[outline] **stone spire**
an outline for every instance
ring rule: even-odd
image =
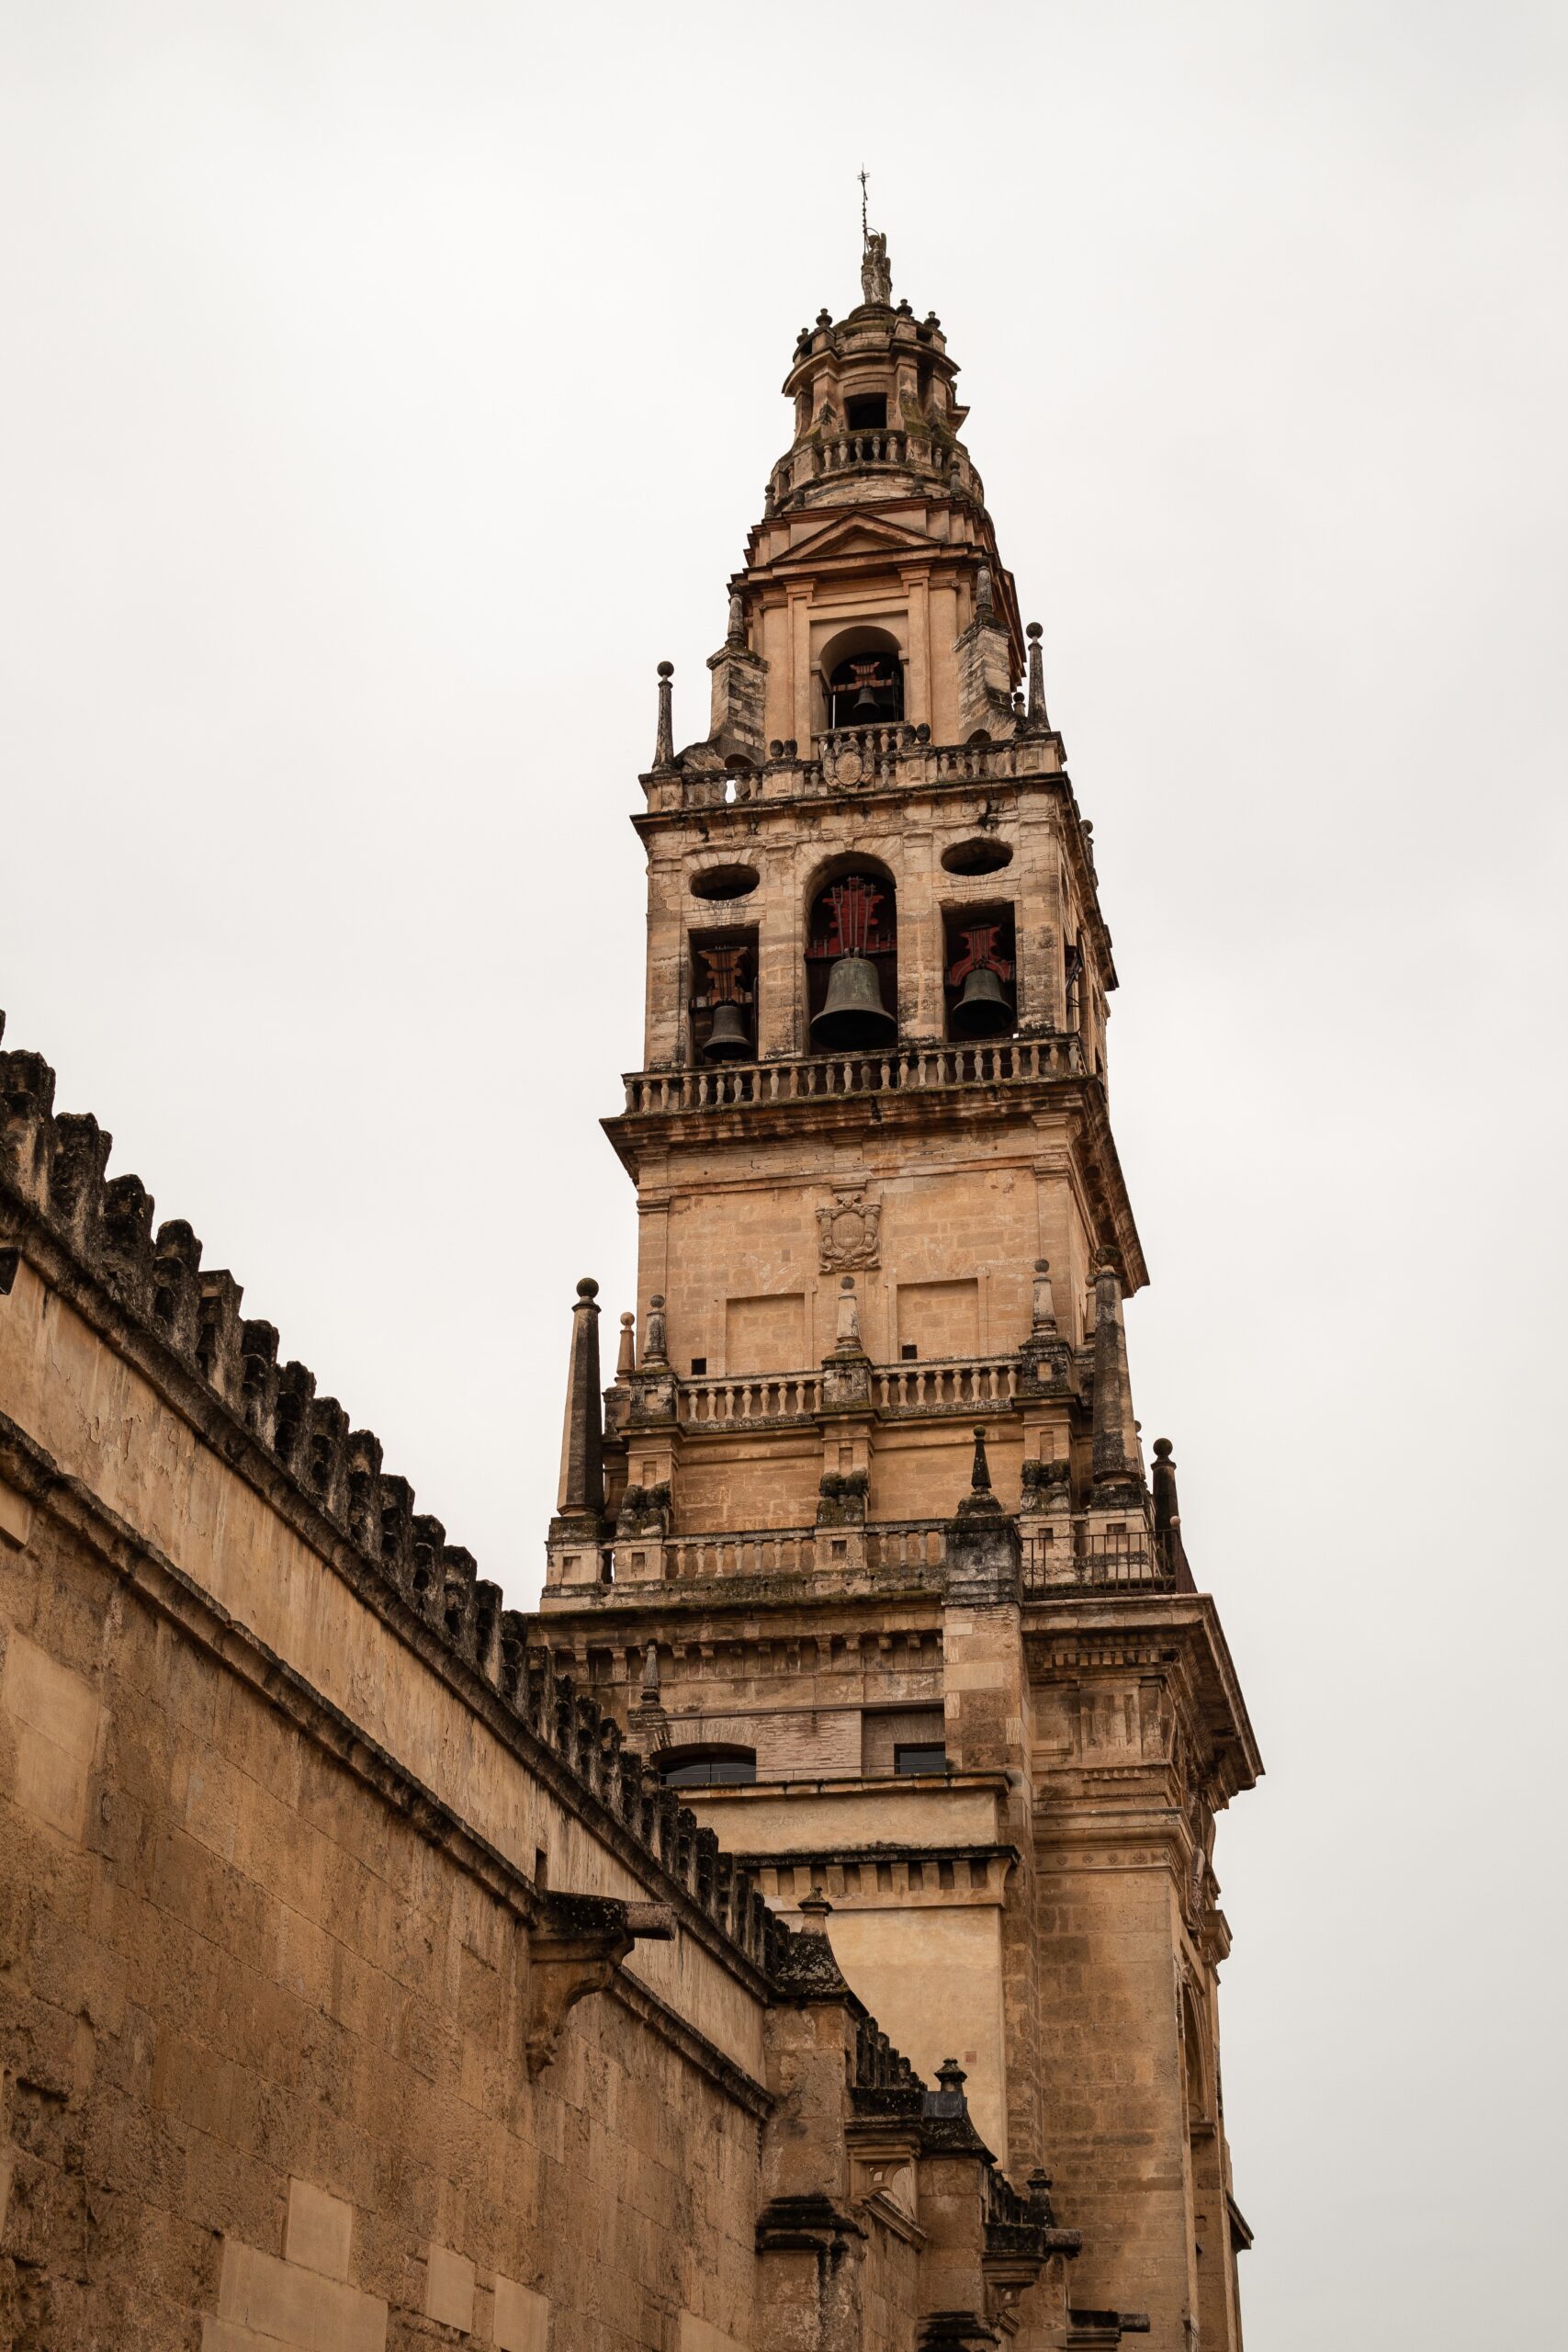
[[[1164,1437],[1154,1442],[1155,1459],[1151,1477],[1156,1546],[1161,1566],[1184,1589],[1192,1589],[1192,1579],[1184,1551],[1172,1442]]]
[[[1128,1387],[1120,1284],[1113,1256],[1104,1251],[1098,1263],[1095,1277],[1095,1304],[1092,1463],[1095,1500],[1115,1502],[1137,1488],[1136,1473],[1127,1455],[1125,1430]]]
[[[602,1409],[599,1364],[597,1282],[586,1276],[577,1283],[578,1299],[574,1308],[557,1512],[563,1519],[595,1519],[602,1517],[604,1507]]]
[[[1049,729],[1044,694],[1043,670],[1042,627],[1038,622],[1028,625],[1026,634],[1028,641],[1028,700],[1026,717],[1030,724],[1042,729]]]
[[[657,1642],[650,1640],[645,1644],[635,1730],[638,1738],[656,1748],[667,1747],[671,1743],[669,1720],[663,1706]]]
[[[658,663],[658,718],[653,766],[656,771],[667,769],[674,765],[672,707],[672,684],[673,664],[666,660]]]

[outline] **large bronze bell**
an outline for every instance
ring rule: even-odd
[[[888,1043],[897,1034],[897,1022],[884,1008],[878,974],[869,957],[847,953],[835,960],[830,970],[824,1007],[810,1023],[814,1042],[830,1050],[852,1050]]]
[[[955,1038],[985,1038],[1011,1033],[1014,1026],[1014,1013],[996,972],[987,966],[975,965],[966,975],[961,995],[951,1012],[950,1033]]]
[[[703,1048],[704,1057],[711,1061],[743,1060],[751,1058],[752,1046],[741,1009],[736,1002],[725,1001],[714,1007],[710,1034]]]

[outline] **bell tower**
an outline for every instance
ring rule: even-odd
[[[1231,2195],[1217,2064],[1217,1969],[1229,1946],[1213,1863],[1214,1815],[1262,1769],[1215,1611],[1188,1567],[1168,1443],[1145,1464],[1131,1399],[1121,1305],[1146,1272],[1108,1117],[1105,1006],[1116,978],[1091,843],[1045,704],[1040,628],[1025,628],[972,458],[942,323],[893,299],[885,240],[866,232],[859,306],[800,331],[784,386],[794,425],[729,591],[706,736],[677,751],[671,665],[660,664],[655,751],[636,819],[649,874],[645,1053],[606,1131],[637,1192],[639,1288],[601,1403],[593,1284],[578,1286],[558,1502],[549,1535],[542,1628],[786,1914],[820,1888],[844,1973],[922,2072],[959,2058],[976,2125],[1016,2178],[1046,2165],[1064,2222],[1087,2233],[1074,2301],[1149,2313],[1156,2346],[1238,2346],[1234,2251],[1247,2237]]]

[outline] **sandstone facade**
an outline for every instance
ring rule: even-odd
[[[1216,1613],[1188,1567],[1168,1444],[1145,1463],[1129,1384],[1121,1303],[1146,1273],[1108,1116],[1107,1001],[1117,982],[1091,842],[1046,706],[1040,630],[1025,629],[971,458],[941,323],[875,300],[802,333],[785,384],[795,428],[734,579],[707,738],[677,752],[668,664],[638,828],[649,875],[645,1057],[607,1130],[637,1189],[640,1291],[605,1398],[604,1491],[554,1525],[543,1620],[620,1722],[651,1724],[692,1807],[750,1862],[784,1915],[816,1884],[836,1903],[835,1943],[852,1983],[925,2071],[959,2041],[979,2128],[1015,2171],[1046,2164],[1089,2222],[1076,2290],[1103,2307],[1145,2306],[1162,2346],[1238,2344],[1234,2254],[1247,2233],[1231,2197],[1217,2060],[1217,1972],[1228,1942],[1212,1862],[1215,1815],[1261,1769]],[[572,1416],[598,1429],[596,1402],[577,1393]]]
[[[53,1072],[33,1053],[0,1053],[0,2341],[44,2352],[118,2343],[231,2352],[468,2343],[529,2352],[903,2352],[919,2346],[1239,2345],[1214,1998],[1227,1939],[1211,1861],[1214,1815],[1259,1769],[1215,1612],[1187,1570],[1168,1449],[1146,1477],[1128,1391],[1119,1300],[1145,1273],[1105,1111],[1104,998],[1115,982],[1089,843],[970,459],[941,327],[891,305],[879,247],[860,310],[803,334],[787,381],[797,428],[732,592],[705,741],[676,752],[668,672],[640,820],[649,863],[648,1053],[609,1131],[638,1189],[641,1292],[604,1388],[593,1283],[573,1306],[560,1484],[541,1614],[515,1613],[313,1379],[133,1176],[107,1178],[108,1137],[53,1106]]]

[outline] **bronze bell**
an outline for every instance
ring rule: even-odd
[[[987,966],[975,965],[966,975],[961,995],[952,1010],[949,1033],[955,1038],[985,1038],[1011,1033],[1014,1025],[1014,1013],[996,972]]]
[[[884,1008],[878,974],[874,964],[866,956],[845,953],[832,964],[824,1006],[810,1023],[814,1042],[829,1050],[851,1050],[888,1043],[897,1034],[897,1021]]]
[[[879,714],[879,703],[877,695],[871,683],[868,681],[863,684],[852,709],[852,718],[858,722],[866,723],[875,720]]]
[[[736,1002],[725,1001],[714,1007],[710,1034],[703,1050],[705,1058],[713,1061],[750,1059],[752,1050],[742,1010]]]

